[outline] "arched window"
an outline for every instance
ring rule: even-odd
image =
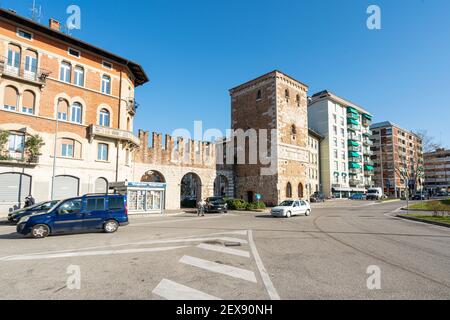
[[[103,75],[102,78],[102,82],[101,89],[102,93],[109,94],[111,94],[111,77],[110,77],[107,75]]]
[[[286,189],[286,197],[288,198],[292,198],[292,186],[290,182],[288,182]]]
[[[80,142],[70,138],[61,138],[60,141],[59,153],[58,156],[66,158],[81,159],[81,152],[82,146]]]
[[[292,125],[291,128],[291,135],[292,139],[294,139],[295,140],[297,136],[297,129],[295,125]]]
[[[99,124],[100,126],[109,127],[110,125],[110,114],[108,110],[106,109],[101,109],[99,117]]]
[[[71,113],[70,111],[71,117],[71,122],[82,124],[82,106],[80,103],[76,102],[72,104],[71,109]]]
[[[19,73],[21,61],[21,48],[18,46],[10,44],[8,47],[8,52],[7,65],[6,72],[12,73],[14,74]]]
[[[304,196],[304,187],[302,183],[300,183],[298,187],[298,195],[299,199],[302,199]]]
[[[84,86],[84,82],[85,76],[84,68],[79,66],[76,66],[74,70],[74,84],[80,86]]]
[[[72,67],[70,63],[66,62],[62,62],[61,64],[60,71],[60,80],[69,83],[71,83],[71,77]]]
[[[104,194],[108,193],[108,181],[104,178],[98,178],[95,182],[95,187],[94,185],[95,190],[94,191],[99,194],[106,193]]]
[[[66,121],[68,120],[69,110],[69,103],[64,99],[59,99],[58,101],[57,112],[57,116],[58,120]]]
[[[25,76],[30,78],[35,81],[37,71],[37,67],[38,63],[37,54],[35,51],[30,50],[26,50],[25,55]]]
[[[14,87],[10,86],[5,87],[4,96],[4,101],[3,105],[5,110],[16,111],[17,111],[18,106],[19,94],[18,90]]]
[[[27,90],[23,93],[22,112],[30,114],[34,114],[35,104],[36,99],[35,98],[35,94],[31,91]]]
[[[257,95],[257,100],[256,98],[257,101],[262,99],[262,91],[260,90],[258,90]]]

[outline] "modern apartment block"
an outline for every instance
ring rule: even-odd
[[[320,145],[323,138],[321,135],[310,129],[309,131],[308,144],[309,153],[308,176],[306,188],[308,197],[315,193],[320,191]]]
[[[136,111],[134,96],[135,88],[146,83],[148,78],[140,65],[67,35],[60,31],[60,23],[51,18],[49,28],[7,10],[0,9],[0,133],[1,139],[0,151],[0,209],[10,208],[21,204],[31,192],[37,200],[60,199],[87,193],[105,192],[109,182],[122,181],[132,174],[132,154],[140,145],[140,139],[133,135],[133,124]],[[44,144],[40,146],[38,134]]]
[[[441,148],[431,152],[425,153],[424,156],[425,184],[424,188],[434,193],[444,191],[450,192],[450,150],[448,149]]]
[[[312,96],[309,102],[308,111],[309,127],[324,137],[320,147],[321,177],[321,190],[327,197],[344,198],[356,193],[364,193],[368,188],[373,186],[373,163],[371,159],[372,153],[371,149],[372,143],[370,139],[371,133],[369,128],[372,120],[372,115],[365,109],[328,91],[322,91]]]
[[[408,188],[411,192],[421,189],[423,180],[423,154],[422,141],[420,137],[412,132],[401,127],[393,123],[386,121],[387,122],[376,123],[371,126],[374,155],[372,158],[375,164],[375,185],[384,189],[386,195],[390,196],[401,197],[405,196],[405,192]],[[401,175],[401,170],[406,173]]]
[[[232,129],[244,131],[255,130],[259,142],[251,144],[245,141],[245,146],[234,144],[239,148],[245,148],[247,156],[252,148],[266,144],[269,150],[268,155],[272,163],[264,163],[259,156],[257,161],[251,163],[248,158],[244,163],[236,163],[235,168],[235,184],[237,197],[251,202],[255,201],[255,194],[261,194],[265,203],[275,205],[286,199],[297,198],[304,198],[308,196],[306,188],[308,181],[309,151],[308,147],[307,86],[291,77],[279,71],[274,71],[238,86],[230,90],[232,111]],[[267,139],[261,140],[260,133],[267,133]],[[270,137],[275,133],[274,140]]]

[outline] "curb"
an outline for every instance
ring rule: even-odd
[[[433,221],[425,220],[419,218],[413,217],[408,217],[400,215],[396,215],[397,218],[413,221],[417,222],[421,222],[421,223],[434,225],[442,227],[450,228],[450,224],[447,224]]]

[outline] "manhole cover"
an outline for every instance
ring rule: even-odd
[[[203,243],[206,243],[204,244],[215,245],[223,245],[223,243],[218,241],[207,241]]]
[[[241,246],[241,243],[237,242],[229,242],[224,244],[226,248],[227,247],[237,247]]]

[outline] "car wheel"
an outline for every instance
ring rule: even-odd
[[[311,210],[308,209],[305,214],[305,216],[310,216],[311,214]]]
[[[292,217],[292,213],[289,211],[288,213],[287,211],[286,218],[291,218]]]
[[[46,225],[37,225],[32,228],[31,234],[33,238],[40,239],[45,238],[50,234],[50,230],[48,226]]]
[[[107,221],[104,226],[104,231],[107,233],[114,233],[118,230],[119,226],[117,222],[114,220],[109,220],[111,221]]]

